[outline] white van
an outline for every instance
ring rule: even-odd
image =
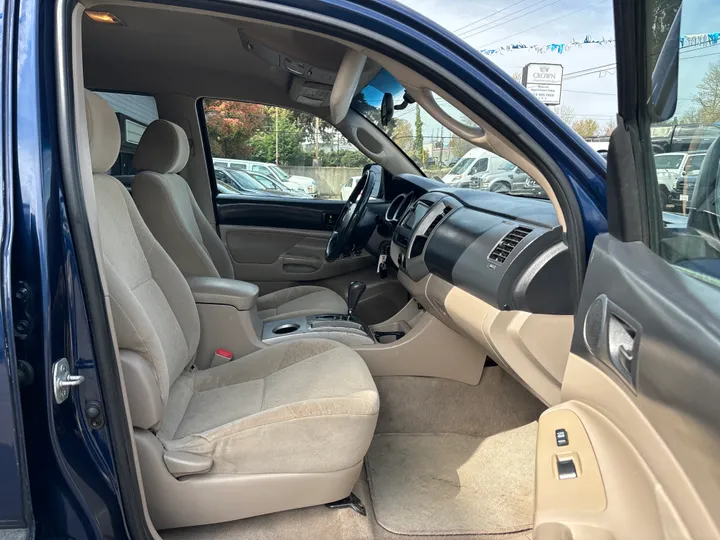
[[[239,170],[257,172],[267,175],[277,180],[290,189],[311,195],[313,197],[317,197],[317,185],[314,179],[308,177],[289,175],[276,164],[226,158],[213,158],[213,163],[218,166]]]
[[[469,181],[473,176],[479,181],[481,176],[492,173],[498,172],[510,163],[507,160],[487,150],[479,148],[473,148],[462,157],[451,170],[441,180],[448,184],[457,184]]]

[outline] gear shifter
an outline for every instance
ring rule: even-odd
[[[349,320],[351,318],[358,304],[361,297],[365,291],[366,287],[365,283],[358,281],[354,281],[349,284],[347,297],[348,311],[347,315]]]

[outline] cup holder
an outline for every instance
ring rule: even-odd
[[[294,332],[299,329],[299,325],[295,323],[286,323],[288,324],[283,324],[276,327],[272,330],[273,334],[280,335],[288,334]]]

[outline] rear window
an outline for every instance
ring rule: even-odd
[[[128,185],[136,171],[133,166],[133,157],[141,137],[148,125],[159,118],[156,101],[153,96],[125,93],[103,92],[95,92],[106,101],[116,113],[120,125],[121,137],[121,143],[120,152],[116,161],[110,169],[110,174],[119,178]]]

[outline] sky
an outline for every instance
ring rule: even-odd
[[[506,45],[521,43],[527,45],[569,44],[574,41],[582,42],[588,36],[595,40],[614,39],[612,0],[398,0],[460,37],[477,49],[496,49]],[[607,70],[563,81],[562,104],[573,109],[577,118],[593,118],[602,126],[614,120],[617,110],[617,79],[612,65]],[[556,63],[564,65],[564,75],[583,70],[615,63],[615,44],[589,44],[562,53],[548,52],[541,54],[532,50],[515,50],[486,57],[510,74],[519,73],[527,63]],[[691,98],[710,63],[720,60],[720,46],[714,47],[691,47],[681,52],[678,114],[692,105]],[[720,32],[720,0],[684,0],[681,34]],[[434,128],[432,120],[426,131]]]

